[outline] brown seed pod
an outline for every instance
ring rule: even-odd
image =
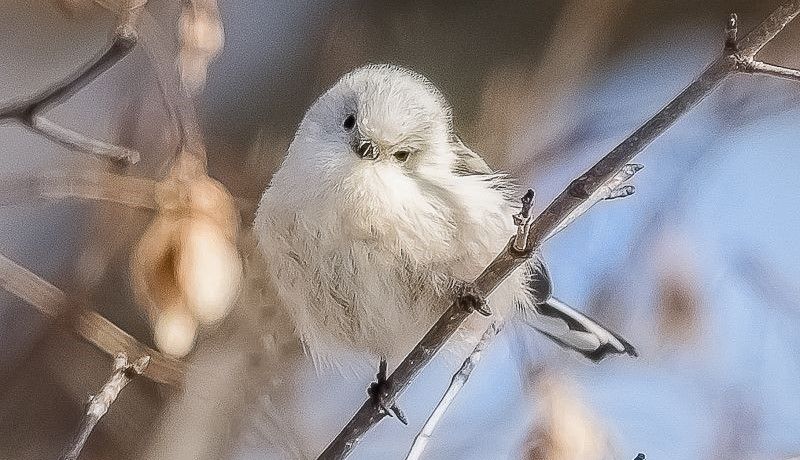
[[[131,268],[132,285],[138,302],[146,308],[153,327],[156,343],[164,352],[177,356],[183,356],[191,350],[199,324],[213,324],[225,317],[238,296],[242,278],[242,265],[236,244],[239,220],[232,198],[222,185],[204,175],[189,174],[187,178],[175,172],[159,184],[156,194],[159,212],[134,250]]]

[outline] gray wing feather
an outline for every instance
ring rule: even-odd
[[[461,175],[490,174],[494,174],[494,172],[480,156],[465,146],[458,136],[453,135],[451,141],[452,150],[456,154],[457,158],[454,168],[454,172]]]

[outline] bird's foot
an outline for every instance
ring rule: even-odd
[[[389,384],[387,380],[387,363],[385,358],[381,358],[378,372],[376,376],[376,381],[371,384],[367,391],[374,404],[385,414],[391,417],[395,415],[402,424],[408,425],[406,417],[396,404],[389,399]]]
[[[470,311],[476,311],[484,316],[490,316],[492,313],[483,294],[474,283],[470,282],[458,281],[456,284],[457,302],[464,308]]]

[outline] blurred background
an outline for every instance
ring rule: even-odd
[[[784,459],[800,453],[800,275],[799,151],[800,84],[759,76],[734,76],[636,158],[647,167],[634,178],[638,193],[624,200],[602,203],[543,247],[559,296],[624,336],[639,349],[639,359],[613,358],[596,365],[564,351],[529,329],[507,328],[493,344],[432,437],[426,459],[632,459],[641,451],[650,459]],[[766,17],[779,2],[581,0],[522,2],[241,1],[218,4],[225,44],[209,65],[205,87],[195,98],[211,174],[242,203],[255,203],[279,164],[305,109],[342,74],[367,62],[401,64],[428,76],[451,101],[459,136],[492,165],[537,190],[537,210],[692,81],[721,52],[726,15],[737,11],[742,34]],[[246,233],[253,215],[244,211],[240,249],[245,262],[245,290],[224,322],[200,330],[185,383],[179,390],[139,378],[128,386],[92,434],[81,458],[120,459],[315,458],[362,403],[374,369],[355,376],[317,371],[285,334],[289,327],[270,300]],[[67,149],[12,123],[0,125],[0,193],[10,193],[8,183],[50,172],[108,171],[161,180],[175,156],[174,139],[160,96],[147,46],[165,48],[177,59],[180,3],[172,0],[150,0],[146,8],[160,34],[143,34],[144,45],[66,102],[47,111],[50,118],[80,132],[139,150],[143,160],[125,169]],[[0,253],[39,275],[148,345],[155,346],[148,316],[130,288],[131,253],[155,214],[110,203],[76,199],[12,201],[0,196]],[[110,374],[110,358],[6,291],[0,289],[0,459],[54,458],[73,435],[88,394],[95,393]],[[0,105],[22,99],[64,77],[105,48],[116,23],[106,1],[67,0],[36,2],[5,0],[0,21]],[[404,458],[411,441],[448,384],[456,365],[436,359],[398,401],[411,423],[407,428],[388,418],[369,433],[353,454],[353,459]],[[759,54],[762,61],[800,68],[800,22],[791,24]]]

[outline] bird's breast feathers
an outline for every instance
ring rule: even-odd
[[[290,200],[288,190],[268,189],[263,197],[256,223],[261,248],[267,259],[271,278],[297,329],[312,355],[321,362],[333,360],[331,343],[387,356],[408,352],[446,307],[454,280],[473,280],[504,246],[514,231],[511,218],[512,208],[502,193],[483,177],[451,174],[443,178],[409,177],[403,174],[365,169],[355,174],[323,199],[325,207]]]

